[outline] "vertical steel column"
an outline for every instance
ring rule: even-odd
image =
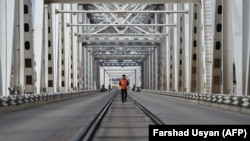
[[[168,33],[168,36],[164,38],[165,40],[164,47],[165,45],[165,56],[164,54],[165,58],[166,72],[165,71],[166,75],[166,80],[165,84],[166,82],[165,86],[167,91],[170,91],[170,72],[171,74],[170,70],[171,72],[170,65],[170,55],[171,57],[170,48],[170,29],[169,27],[165,27],[165,33]],[[169,20],[169,15],[167,14],[165,14],[164,18],[165,16],[165,18],[164,22],[166,23],[170,23]],[[164,10],[168,10],[169,8],[169,4],[165,4],[164,6]]]
[[[61,40],[60,38],[61,46],[61,53],[60,51],[61,57],[61,62],[60,60],[61,66],[61,85],[60,90],[61,92],[65,92],[67,91],[66,88],[66,67],[65,69],[66,63],[65,64],[66,56],[66,42],[65,38],[66,40],[65,35],[66,33],[65,32],[66,28],[64,24],[65,23],[65,19],[64,14],[61,14],[61,30],[60,28],[61,34]],[[61,4],[61,9],[64,10],[65,6],[64,8],[64,4]]]
[[[92,66],[92,80],[93,84],[92,89],[96,89],[97,87],[97,83],[98,71],[96,70],[98,70],[97,66],[98,68],[97,64],[97,60],[94,59],[92,55],[92,63],[93,61]]]
[[[1,1],[0,2],[0,15],[1,19],[0,24],[0,32],[1,30],[0,37],[0,70],[0,96],[6,96],[7,94],[7,86],[6,80],[7,75],[6,77],[7,72],[6,69],[7,63],[6,65],[7,57],[6,59],[7,53],[6,55],[7,45],[7,12],[7,0],[3,0]]]
[[[65,67],[65,88],[66,92],[71,91],[72,91],[71,86],[71,68],[72,64],[71,59],[72,49],[71,51],[72,47],[72,33],[71,28],[69,28],[67,27],[67,23],[71,22],[71,18],[72,14],[64,14],[64,21],[63,23],[64,27],[64,31],[65,47],[65,61],[64,59]],[[71,10],[71,4],[64,4],[65,10]]]
[[[145,65],[145,61],[143,61],[140,66],[141,70],[140,69],[141,77],[141,84],[138,86],[142,88],[140,89],[145,89],[145,80],[144,82],[145,78],[145,69],[144,71],[145,66],[143,65]]]
[[[18,12],[17,17],[18,15],[17,27],[19,27],[18,31],[19,33],[16,38],[17,42],[16,46],[14,53],[15,51],[14,59],[15,57],[14,66],[14,70],[15,74],[14,77],[15,81],[14,90],[19,94],[24,94],[24,88],[25,84],[24,75],[24,39],[22,38],[24,35],[24,18],[23,14],[24,10],[23,4],[24,6],[24,2],[23,0],[19,0],[17,3],[17,7],[19,11]]]
[[[58,42],[58,48],[57,55],[58,53],[57,64],[57,92],[61,92],[62,90],[62,63],[63,49],[62,34],[63,34],[62,27],[63,29],[62,19],[62,15],[58,16],[58,40],[57,38]],[[58,6],[61,10],[62,7],[62,4],[58,4],[60,5]]]
[[[234,50],[233,53],[234,57],[234,83],[236,90],[235,88],[234,94],[237,95],[241,96],[246,95],[250,96],[250,33],[250,17],[249,13],[250,1],[245,0],[243,1],[230,1],[232,9],[229,9],[231,14],[232,14],[232,21],[231,19],[232,25],[233,35],[232,42]]]
[[[83,78],[84,84],[84,89],[87,89],[88,85],[88,68],[87,64],[88,60],[87,59],[87,55],[88,51],[86,47],[84,47],[83,50],[83,72],[84,78],[83,76],[84,80]],[[86,13],[84,13],[83,16],[83,23],[86,24],[87,24],[87,20],[88,18]],[[85,25],[83,28],[83,32],[87,32],[87,28]]]
[[[88,74],[87,80],[88,78],[88,89],[91,89],[92,84],[90,83],[92,83],[91,80],[91,74],[92,76],[91,71],[92,71],[91,66],[91,57],[90,52],[87,52],[87,60],[88,58],[87,67],[87,71],[88,69],[87,74],[88,72],[87,76]],[[106,85],[106,84],[105,83],[105,85]]]
[[[247,68],[246,71],[246,78],[245,83],[246,81],[245,86],[245,91],[244,95],[250,96],[250,35],[248,34],[248,49],[246,46],[246,58],[245,56],[246,60],[246,65],[247,63],[246,68]],[[249,34],[250,32],[250,25],[249,27],[250,23],[250,17],[248,17],[248,30],[249,28],[248,32]],[[250,6],[250,2],[248,6],[249,6],[248,9]]]
[[[41,93],[42,91],[43,86],[44,82],[42,79],[44,79],[44,39],[44,15],[45,17],[44,8],[44,1],[36,1],[32,0],[32,10],[34,10],[32,13],[32,30],[34,46],[34,55],[35,53],[34,59],[36,66],[35,64],[34,68],[36,72],[36,75],[35,80],[36,78],[35,89],[36,91],[33,93]],[[10,8],[13,9],[13,7]]]
[[[48,5],[46,5],[48,4],[44,5],[44,15],[43,32],[43,48],[42,53],[43,59],[42,63],[41,80],[41,88],[40,92],[44,92],[44,94],[47,90],[48,84],[48,68],[47,70],[48,66]]]
[[[54,64],[53,41],[53,34],[52,15],[52,6],[50,5],[45,5],[44,10],[44,62],[43,62],[44,74],[43,78],[44,82],[42,82],[42,91],[45,92],[51,93],[54,92]]]
[[[84,55],[85,57],[84,56],[85,62],[84,66],[85,68],[85,77],[86,85],[86,89],[89,89],[89,65],[88,67],[89,63],[87,62],[89,62],[88,58],[89,60],[88,55],[88,51],[86,47]]]
[[[158,73],[159,75],[157,77],[158,82],[158,86],[157,86],[159,90],[166,90],[166,38],[164,37],[162,37],[162,40],[158,50],[159,53],[158,58]],[[165,19],[165,14],[162,14],[160,17],[160,23],[166,22],[164,21]],[[167,27],[164,27],[159,29],[160,31],[160,33],[166,33],[166,29],[165,28]],[[164,10],[163,8],[160,10]]]
[[[69,75],[71,80],[70,83],[71,90],[75,91],[77,90],[78,78],[77,79],[78,71],[77,67],[78,63],[78,59],[79,55],[77,49],[77,44],[78,46],[76,36],[73,34],[77,32],[77,27],[72,26],[70,29],[70,41],[71,39],[70,43],[71,47],[70,48],[71,51],[69,52],[71,53],[70,56],[70,66],[69,64],[70,70],[70,75]],[[71,14],[70,17],[71,24],[72,23],[77,23],[77,18],[75,14]],[[71,4],[70,7],[71,10],[75,10],[77,9],[76,7],[77,5],[75,4]]]
[[[245,79],[243,79],[243,86],[244,84],[243,91],[243,95],[247,95],[250,96],[250,14],[249,16],[250,10],[250,1],[243,1],[243,31],[244,29],[243,34],[243,61],[242,63],[247,65],[243,67],[243,74],[245,74]],[[237,47],[236,48],[237,50]]]
[[[31,1],[29,0],[19,0],[20,20],[20,66],[24,66],[24,70],[20,72],[21,74],[23,71],[24,75],[20,74],[20,78],[19,80],[21,83],[21,87],[20,93],[22,94],[26,93],[27,94],[33,94],[35,90],[35,85],[34,87],[35,81],[35,75],[34,64],[35,66],[34,59],[34,49],[32,31],[32,24],[31,20],[32,12],[32,8]],[[25,85],[22,86],[22,83],[23,84]]]
[[[20,93],[21,87],[20,75],[21,75],[20,71],[22,71],[20,61],[20,53],[18,52],[22,51],[20,49],[20,32],[21,32],[20,28],[21,28],[19,23],[20,21],[19,15],[20,11],[19,6],[19,1],[16,1],[15,4],[15,12],[14,27],[14,31],[15,35],[14,36],[14,40],[15,44],[13,44],[13,75],[12,82],[13,80],[12,86],[13,84],[13,89],[15,92],[16,93]],[[3,42],[1,41],[1,43],[5,43]],[[22,80],[22,84],[23,86],[23,82]],[[0,12],[3,13],[5,12]]]
[[[166,85],[167,86],[166,68],[167,56],[166,47],[167,49],[166,42],[167,42],[166,37],[163,37],[161,45],[161,49],[160,53],[161,51],[161,56],[160,58],[162,66],[161,71],[162,76],[158,76],[163,78],[160,79],[162,79],[161,82],[161,90],[162,90],[166,91],[167,89]],[[165,33],[166,29],[164,27],[162,31]],[[165,14],[164,17],[165,19]]]
[[[4,61],[2,60],[2,71],[6,73],[2,73],[2,77],[4,77],[5,81],[1,82],[6,84],[0,84],[1,85],[6,85],[3,88],[5,92],[6,93],[3,93],[4,96],[8,96],[10,94],[14,92],[15,91],[9,91],[9,94],[7,91],[8,88],[12,88],[10,89],[13,90],[13,83],[14,85],[13,76],[13,64],[14,60],[13,56],[14,56],[13,52],[15,47],[16,42],[14,37],[19,33],[17,32],[15,23],[16,19],[15,14],[17,10],[18,12],[18,8],[15,8],[17,2],[15,1],[13,1],[5,0],[5,4],[1,5],[5,7],[6,8],[1,7],[1,12],[4,11],[6,11],[1,14],[6,15],[2,17],[6,20],[1,19],[3,20],[1,21],[4,26],[4,23],[6,27],[0,25],[2,29],[0,30],[2,35],[0,35],[5,37],[0,37],[1,38],[6,39],[6,46],[2,45],[4,46],[0,45],[0,49],[3,48],[7,49],[6,50],[2,52],[2,50],[0,51],[2,54],[0,55],[2,58],[6,58],[6,60]],[[0,69],[0,74],[1,72],[1,67]],[[0,96],[1,94],[1,89],[0,91]],[[5,44],[4,42],[3,40],[3,44]]]
[[[112,85],[113,87],[112,83],[113,85],[113,78],[111,78],[111,88],[113,88]]]
[[[169,67],[170,67],[169,70],[170,68],[169,75],[170,75],[169,78],[169,91],[171,91],[175,90],[175,83],[174,78],[175,78],[174,74],[175,76],[174,69],[175,71],[174,66],[175,63],[173,62],[175,61],[174,56],[175,58],[174,52],[175,54],[174,49],[174,29],[173,27],[169,29],[169,49],[170,47],[169,52],[170,58],[169,62],[170,60]],[[168,20],[170,24],[173,24],[174,23],[173,19],[173,15],[169,15]],[[173,4],[170,4],[169,6],[169,10],[173,10]]]
[[[158,84],[157,89],[160,90],[164,90],[166,83],[165,85],[166,79],[165,66],[166,64],[166,53],[165,55],[166,45],[165,47],[166,38],[164,37],[162,37],[161,43],[158,50],[158,67],[159,65],[158,70],[158,78],[157,76]],[[158,14],[158,19],[159,17],[158,22],[160,24],[164,24],[165,22],[165,15],[167,14],[163,13],[165,14]],[[158,29],[160,33],[166,33],[165,30],[166,27],[159,27]],[[164,4],[160,5],[159,6],[158,10],[164,10]]]
[[[90,89],[93,89],[93,84],[94,86],[93,79],[93,61],[91,53],[89,53],[89,57],[90,61],[89,60],[90,65],[89,63],[90,69]],[[107,83],[107,85],[108,85],[108,84]]]
[[[153,90],[151,89],[153,89],[153,84],[152,86],[153,82],[153,67],[154,67],[153,63],[154,65],[153,60],[153,50],[150,54],[149,59],[149,65],[150,69],[149,76],[149,89]]]
[[[149,84],[150,80],[149,82],[150,76],[150,63],[149,65],[150,61],[149,62],[150,58],[149,60],[150,55],[149,54],[145,60],[146,60],[145,63],[146,61],[145,68],[146,69],[144,69],[146,73],[145,74],[145,81],[146,89],[150,89],[149,88],[150,82]]]
[[[246,52],[246,58],[249,58],[247,59],[246,60],[247,64],[246,68],[247,66],[246,73],[246,78],[245,83],[246,81],[245,88],[245,94],[244,95],[250,96],[250,35],[248,35],[249,37],[248,41],[249,45],[248,44],[248,49],[245,49],[249,51]],[[248,27],[250,24],[250,19],[249,22]],[[248,32],[250,33],[250,27]]]
[[[200,59],[197,59],[198,50],[197,48],[198,40],[198,36],[197,32],[199,24],[198,21],[198,14],[199,10],[198,9],[198,5],[194,4],[196,5],[193,5],[193,9],[192,13],[193,13],[191,17],[189,17],[193,20],[192,23],[192,44],[191,48],[192,52],[191,57],[191,88],[190,87],[191,92],[197,92],[198,90],[198,60]]]
[[[154,90],[154,86],[155,82],[154,78],[155,74],[155,67],[154,58],[155,54],[154,56],[155,52],[155,49],[151,49],[154,51],[151,53],[150,60],[150,64],[151,68],[150,66],[151,71],[150,76],[151,76],[150,81],[151,79],[150,84],[150,89],[153,90]]]
[[[88,78],[87,80],[88,76],[87,72],[88,74],[87,69],[87,49],[85,46],[83,49],[83,75],[84,75],[83,79],[84,85],[84,89],[87,89],[88,85],[87,86],[88,82]]]
[[[101,78],[100,77],[100,65],[98,61],[96,61],[96,66],[95,64],[96,70],[96,89],[100,89],[100,82]]]
[[[103,69],[103,84],[101,84],[101,88],[103,85],[105,88],[106,76],[106,71],[107,70]]]
[[[174,90],[174,91],[178,91],[178,86],[179,82],[178,84],[179,79],[178,81],[179,75],[178,77],[179,70],[178,66],[179,62],[178,57],[179,59],[178,48],[178,33],[177,28],[173,28],[173,35],[174,33],[173,40],[173,55],[174,59],[173,68],[174,71],[173,72],[174,75],[173,76],[174,84],[173,82]],[[179,14],[173,14],[173,23],[178,23],[178,19],[177,15]],[[176,10],[177,12],[178,8],[178,4],[173,4],[173,10]]]
[[[223,0],[216,0],[215,13],[215,26],[214,39],[214,43],[213,62],[213,66],[212,75],[213,73],[212,82],[212,93],[222,93],[221,89],[223,76],[222,68],[223,66],[223,46],[224,48],[223,41]]]
[[[151,54],[150,56],[151,53],[150,53],[147,58],[147,69],[146,67],[147,73],[147,78],[148,76],[147,83],[148,89],[150,89],[150,84],[151,74],[150,76],[151,70],[150,62],[150,58]]]
[[[169,70],[170,68],[169,75],[170,75],[169,78],[170,78],[169,81],[169,90],[172,91],[174,90],[174,50],[173,39],[174,41],[173,37],[174,33],[173,31],[173,27],[171,30],[170,28],[169,35],[169,39],[170,55],[170,59],[169,68],[170,66]]]
[[[191,24],[192,18],[192,13],[190,9],[191,9],[191,4],[184,4],[183,8],[185,9],[183,10],[189,10],[189,14],[184,14],[183,17],[183,29],[182,27],[183,35],[182,41],[183,46],[182,53],[183,59],[182,64],[183,62],[183,87],[185,92],[190,92],[191,75],[190,74],[191,69],[190,64],[191,63],[190,59],[190,55],[191,47],[192,43],[191,36],[190,36],[192,32],[191,32],[192,22]]]
[[[178,87],[178,91],[185,91],[184,88],[184,70],[183,72],[184,68],[183,65],[184,59],[183,55],[184,37],[184,31],[185,33],[184,24],[184,14],[178,14],[178,20],[177,18],[179,24],[178,25],[178,40],[177,44],[179,48],[178,47],[178,51],[177,53],[179,54],[178,69],[180,71],[176,72],[178,73],[178,81],[179,79],[178,84],[179,82]],[[178,10],[184,10],[184,8],[183,4],[179,4],[178,6]]]
[[[47,57],[48,51],[48,27],[47,29],[48,25],[48,6],[46,3],[44,6],[43,20],[44,18],[43,23],[43,40],[42,55],[42,59],[41,76],[41,87],[40,91],[41,93],[44,92],[44,94],[47,90],[48,74],[48,69],[45,68],[48,68],[48,63],[46,62],[48,62],[47,58],[49,57]]]
[[[199,8],[201,10],[199,13],[200,16],[201,14],[201,18],[202,18],[200,23],[201,31],[201,36],[199,36],[199,41],[201,41],[201,46],[203,51],[198,51],[200,52],[198,53],[202,52],[202,54],[204,54],[202,58],[203,58],[204,62],[199,61],[198,73],[198,77],[199,81],[197,86],[198,86],[199,91],[209,93],[211,93],[212,77],[212,71],[213,51],[213,41],[212,30],[211,5],[211,0],[201,0],[201,4]],[[201,66],[205,67],[203,70]],[[204,81],[204,85],[203,83]]]
[[[159,57],[158,55],[158,51],[159,47],[155,48],[154,49],[154,56],[153,60],[155,61],[153,61],[154,67],[154,80],[153,82],[154,88],[152,89],[157,90],[158,90],[158,82],[159,84],[158,80],[159,82],[158,77],[158,73],[159,73],[158,71],[159,67],[158,69],[159,64],[158,57]],[[158,24],[160,22],[159,19],[159,15],[160,14],[156,13],[154,15],[154,24]],[[155,27],[154,30],[158,32],[159,31],[159,27]]]
[[[69,23],[71,19],[72,14],[64,14],[64,27],[65,31],[64,29],[65,39],[65,61],[64,59],[65,63],[65,85],[66,91],[72,91],[71,86],[71,64],[72,66],[71,62],[72,44],[72,39],[71,37],[72,33],[71,29],[67,27],[67,23]],[[66,4],[64,5],[66,10],[71,10],[71,4]]]
[[[86,89],[87,89],[88,85],[87,87],[87,78],[88,80],[87,75],[87,49],[84,45],[83,48],[84,46],[83,51],[83,88]],[[83,23],[86,24],[87,24],[87,14],[85,13],[83,13]],[[83,28],[83,32],[86,32],[87,31],[87,27],[85,25]]]
[[[164,54],[165,52],[165,48],[164,43],[165,39],[162,39],[161,45],[159,46],[159,50],[158,61],[159,65],[157,66],[159,66],[158,73],[159,74],[157,78],[158,82],[158,84],[157,89],[162,90],[164,89],[164,85],[166,80],[165,77],[165,58],[166,54]]]
[[[78,89],[78,75],[79,69],[78,71],[79,54],[80,50],[78,50],[78,46],[77,37],[74,35],[77,31],[78,33],[77,27],[75,27],[74,26],[72,35],[73,37],[73,85],[74,91],[77,91]],[[77,15],[73,15],[73,22],[76,23],[78,22],[78,18],[77,18],[78,16]],[[73,4],[72,6],[72,10],[77,10],[78,8],[77,9],[77,4]]]
[[[154,53],[155,51],[154,56],[154,62],[153,63],[155,64],[154,69],[155,69],[154,72],[154,84],[153,82],[154,86],[154,90],[158,90],[158,82],[159,84],[158,79],[158,64],[159,66],[158,61],[158,48],[155,48],[155,49]]]
[[[75,80],[74,77],[74,68],[75,64],[74,66],[75,59],[73,59],[78,57],[74,54],[75,41],[74,43],[74,29],[73,31],[74,27],[72,25],[70,28],[69,34],[70,32],[69,36],[70,34],[70,47],[69,62],[69,71],[70,69],[69,73],[70,87],[69,86],[70,91],[74,91],[75,84],[74,81]],[[72,14],[68,15],[70,16],[70,22],[73,23],[74,23],[73,16]],[[73,6],[74,5],[70,4],[70,9],[73,10]]]
[[[83,80],[82,82],[83,72],[82,74],[83,69],[82,54],[82,48],[81,43],[78,43],[77,50],[78,54],[77,63],[77,90],[81,90],[82,88],[83,82],[82,84]]]
[[[209,22],[208,21],[210,21],[211,17],[207,15],[205,20],[207,20],[207,21],[203,21],[205,23],[202,23],[202,14],[201,15],[202,6],[198,4],[197,5],[197,67],[197,90],[196,92],[202,93],[206,92],[206,89],[205,78],[208,85],[210,81],[208,76],[212,76],[207,72],[207,75],[205,73],[205,66],[207,66],[207,71],[211,68],[211,63],[209,62],[209,58],[211,61],[211,50],[209,53],[208,51],[212,44],[211,42],[212,38],[204,39],[202,36],[202,24],[204,24],[204,29],[205,36],[209,36],[211,31],[211,23]],[[212,14],[209,12],[207,13],[203,13],[206,14]],[[202,44],[202,40],[205,40],[203,41],[204,45]],[[211,9],[209,8],[207,7],[207,9]],[[209,68],[208,66],[209,64],[210,66]],[[206,49],[206,53],[205,51]],[[205,77],[207,76],[207,78]],[[209,91],[209,88],[208,89]]]
[[[233,56],[232,47],[233,49],[232,40],[233,39],[232,32],[232,15],[231,13],[232,9],[229,1],[225,0],[223,2],[223,22],[222,26],[223,30],[223,51],[223,60],[222,65],[223,63],[222,70],[223,74],[222,75],[223,80],[222,81],[222,93],[227,94],[233,94]]]
[[[137,88],[137,80],[136,82],[137,77],[136,72],[137,74],[136,69],[134,69],[135,73],[134,71],[135,75],[135,78],[134,76],[135,81],[135,85]]]
[[[82,44],[83,43],[79,42],[77,48],[78,55],[77,64],[77,89],[79,90],[83,89],[83,63],[82,61],[83,55],[82,56],[83,50]],[[78,23],[83,23],[83,15],[82,13],[78,13],[77,18]],[[83,32],[83,28],[82,26],[78,26],[78,29],[77,29],[79,33]],[[77,9],[79,10],[83,10],[83,5],[78,5]],[[78,41],[78,38],[77,39]]]

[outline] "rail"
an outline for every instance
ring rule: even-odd
[[[153,121],[156,125],[164,125],[165,123],[155,115],[151,112],[145,107],[143,106],[130,96],[128,96],[131,101],[141,110]]]
[[[115,92],[117,91],[113,91],[112,95],[113,93],[113,95],[110,99],[105,105],[91,121],[87,128],[85,129],[84,127],[79,130],[72,138],[70,141],[88,141],[92,140],[101,123],[107,112],[115,97],[116,97],[116,93],[114,93]]]
[[[95,117],[91,118],[90,122],[89,123],[86,129],[86,126],[84,126],[78,130],[78,132],[69,140],[72,141],[92,141],[95,136],[95,134],[99,128],[101,124],[103,119],[105,118],[106,114],[110,108],[113,102],[117,95],[118,91],[112,91],[113,93],[112,97],[111,97],[101,110],[98,111]],[[147,116],[150,118],[153,123],[157,125],[161,125],[165,124],[164,122],[151,112],[143,106],[130,96],[128,94],[128,97],[132,102],[136,106]]]

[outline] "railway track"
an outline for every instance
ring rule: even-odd
[[[70,141],[134,141],[132,140],[139,141],[144,141],[148,140],[148,125],[160,125],[165,124],[160,119],[130,96],[128,96],[128,101],[124,103],[121,102],[120,90],[115,92],[113,92],[113,96],[111,98],[102,109],[98,112],[97,116],[92,119],[88,126],[88,128],[80,129],[79,132],[74,135]]]

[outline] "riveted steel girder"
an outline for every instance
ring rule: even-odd
[[[61,13],[74,13],[72,14],[79,13],[165,13],[169,14],[174,13],[187,13],[189,12],[185,10],[181,10],[177,11],[179,10],[173,11],[174,10],[168,11],[152,10],[134,11],[136,10],[133,11],[129,10],[87,10],[75,11],[59,10],[58,9],[54,12],[56,12],[56,14]]]
[[[200,4],[200,0],[100,0],[102,1],[98,0],[44,0],[45,3],[79,3],[83,4],[100,3],[108,3],[106,4],[113,3],[141,3],[156,4],[173,3],[196,3]]]

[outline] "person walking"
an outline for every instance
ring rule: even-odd
[[[129,82],[126,77],[125,74],[123,74],[121,80],[120,78],[119,84],[121,87],[121,94],[122,102],[123,104],[125,100],[126,103],[127,99],[127,87],[129,84]]]

